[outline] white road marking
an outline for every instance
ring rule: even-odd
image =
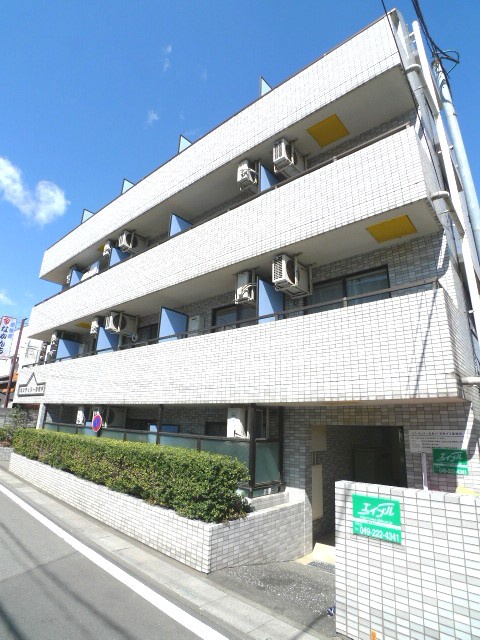
[[[98,553],[81,542],[51,521],[4,486],[0,485],[0,491],[47,528],[62,539],[74,549],[150,603],[168,616],[203,640],[228,640],[228,638],[197,619],[163,597],[137,579],[118,567]]]

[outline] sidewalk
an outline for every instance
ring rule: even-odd
[[[225,569],[205,576],[121,534],[42,492],[10,473],[6,462],[0,462],[0,483],[78,539],[103,554],[165,596],[183,600],[191,611],[200,610],[202,614],[224,622],[236,632],[257,640],[324,640],[345,638],[335,634],[335,619],[326,615],[326,608],[334,604],[334,576],[330,567],[319,563],[303,565],[297,562],[280,563]]]

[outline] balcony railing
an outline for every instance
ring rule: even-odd
[[[131,442],[143,442],[158,445],[186,448],[229,456],[237,459],[244,463],[250,470],[250,484],[243,488],[252,496],[267,489],[271,491],[280,490],[282,483],[282,443],[280,439],[261,439],[235,438],[166,433],[107,427],[97,433],[93,431],[91,427],[83,424],[76,424],[49,422],[45,422],[43,426],[44,430],[88,436],[102,437]]]
[[[198,215],[199,221],[195,223],[189,228],[176,233],[173,237],[177,237],[182,234],[195,229],[204,224],[228,211],[234,210],[250,201],[260,197],[269,192],[280,188],[313,172],[321,169],[336,161],[360,151],[407,128],[409,123],[399,125],[395,126],[386,131],[366,140],[361,141],[356,145],[337,153],[333,153],[330,157],[306,169],[299,174],[286,178],[275,184],[258,192],[248,196],[239,202],[234,204],[229,200],[224,207],[220,206],[214,216],[208,216],[204,217],[204,214]],[[120,262],[108,267],[105,263],[100,265],[98,271],[90,276],[70,286],[64,287],[58,292],[35,304],[35,307],[40,305],[60,295],[66,291],[79,286],[86,280],[98,276],[122,263]],[[146,252],[169,241],[171,237],[167,237],[147,247]],[[130,259],[137,256],[132,255]]]
[[[368,302],[369,298],[381,295],[389,296],[413,289],[428,288],[438,289],[442,286],[437,278],[431,278],[406,283],[404,284],[360,294],[336,299],[275,312],[265,315],[257,316],[242,320],[235,321],[235,325],[214,325],[207,329],[176,333],[139,342],[121,345],[116,348],[108,348],[99,350],[95,349],[89,352],[56,359],[55,362],[86,357],[108,352],[142,347],[169,340],[191,338],[209,333],[229,330],[259,323],[259,321],[270,320],[275,321],[312,312],[321,312],[323,308],[331,308],[333,304],[346,306],[353,301],[363,301]],[[40,365],[36,363],[22,366],[26,368]]]

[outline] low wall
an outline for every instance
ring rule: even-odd
[[[423,490],[407,489],[342,481],[336,483],[336,611],[337,631],[355,640],[409,640],[413,638],[439,640],[467,640],[480,637],[480,497]],[[361,507],[360,511],[371,511],[377,503],[371,498],[381,498],[380,508],[385,513],[388,509],[388,501],[399,501],[400,529],[391,528],[385,535],[402,538],[400,544],[351,533],[356,519],[358,528],[359,505],[370,504],[367,508]],[[382,529],[377,525],[371,525],[369,532],[379,536]],[[352,495],[361,496],[354,513]],[[361,528],[366,533],[367,524]]]
[[[0,445],[0,461],[9,461],[10,459],[11,454],[12,450],[10,447],[1,447]]]
[[[10,471],[46,492],[119,531],[195,569],[206,573],[228,567],[296,559],[304,554],[304,502],[294,502],[263,509],[249,514],[246,518],[223,524],[209,524],[179,516],[172,511],[156,506],[152,506],[141,500],[109,489],[43,464],[13,453],[10,462]]]

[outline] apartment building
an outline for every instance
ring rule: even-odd
[[[125,183],[121,194],[45,251],[39,277],[58,283],[59,293],[33,307],[28,335],[49,345],[36,365],[21,368],[15,401],[40,404],[39,427],[109,437],[205,449],[238,456],[249,465],[252,479],[245,491],[251,496],[284,492],[289,499],[305,500],[306,547],[334,529],[334,482],[341,479],[452,491],[459,485],[480,489],[478,389],[461,381],[478,374],[478,345],[471,296],[480,270],[471,235],[459,176],[438,110],[438,100],[419,39],[412,36],[399,13],[393,10],[243,109],[137,183]],[[431,447],[466,449],[468,459],[462,469],[437,471]]]

